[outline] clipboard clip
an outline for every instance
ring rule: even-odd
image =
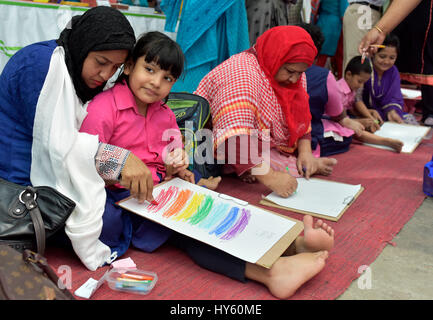
[[[218,193],[218,197],[225,200],[229,200],[234,202],[239,205],[243,206],[247,206],[249,203],[245,201],[232,197],[226,194]]]
[[[353,201],[353,200],[356,198],[352,196],[348,196],[344,198],[343,203],[343,204],[347,205],[350,205]]]

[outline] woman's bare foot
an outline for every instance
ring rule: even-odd
[[[210,176],[210,177],[206,179],[204,178],[200,179],[197,184],[197,185],[206,187],[207,188],[211,190],[216,190],[221,180],[221,178],[220,176],[216,177]]]
[[[307,252],[315,252],[321,250],[331,250],[334,245],[334,230],[328,225],[321,220],[317,220],[313,227],[313,217],[309,215],[305,215],[303,220],[304,224],[304,236],[298,237],[295,241],[296,253]]]
[[[384,144],[389,147],[393,149],[397,152],[400,153],[404,144],[402,141],[394,139],[387,138],[384,140]]]
[[[286,172],[282,172],[273,170],[274,169],[269,169],[268,173],[264,175],[259,175],[255,176],[257,180],[276,193],[280,196],[286,198],[295,192],[297,188],[298,184],[297,180],[292,176]]]
[[[302,285],[320,272],[324,267],[328,254],[327,250],[314,253],[301,253],[293,256],[285,257],[280,257],[272,266],[270,270],[256,265],[247,263],[246,273],[246,277],[265,284],[273,295],[280,299],[286,299],[293,295]]]
[[[317,164],[317,170],[313,173],[315,174],[327,176],[331,174],[333,170],[333,167],[337,164],[337,160],[334,158],[320,157],[322,158],[316,158]]]

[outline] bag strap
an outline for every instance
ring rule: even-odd
[[[36,240],[37,248],[37,252],[42,255],[44,254],[46,237],[45,232],[45,228],[43,220],[38,206],[36,201],[37,195],[36,189],[30,186],[28,186],[19,196],[19,200],[25,205],[30,214],[33,224],[35,231]]]
[[[59,283],[61,282],[58,276],[57,275],[51,268],[48,264],[46,258],[40,254],[26,249],[23,253],[23,260],[34,264],[41,269],[59,290],[64,294],[67,299],[75,300],[75,297],[65,288],[60,287]]]

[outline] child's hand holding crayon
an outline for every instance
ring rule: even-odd
[[[188,156],[184,150],[180,148],[177,148],[168,154],[165,160],[166,174],[166,176],[165,180],[167,180],[171,179],[173,175],[175,175],[184,170],[188,168],[189,164],[189,160]]]

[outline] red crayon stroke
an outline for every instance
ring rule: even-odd
[[[177,195],[178,191],[179,191],[178,187],[172,186],[171,186],[167,189],[163,189],[158,195],[155,200],[158,202],[158,205],[154,205],[152,204],[148,206],[149,213],[150,212],[156,212],[163,208],[172,197]]]

